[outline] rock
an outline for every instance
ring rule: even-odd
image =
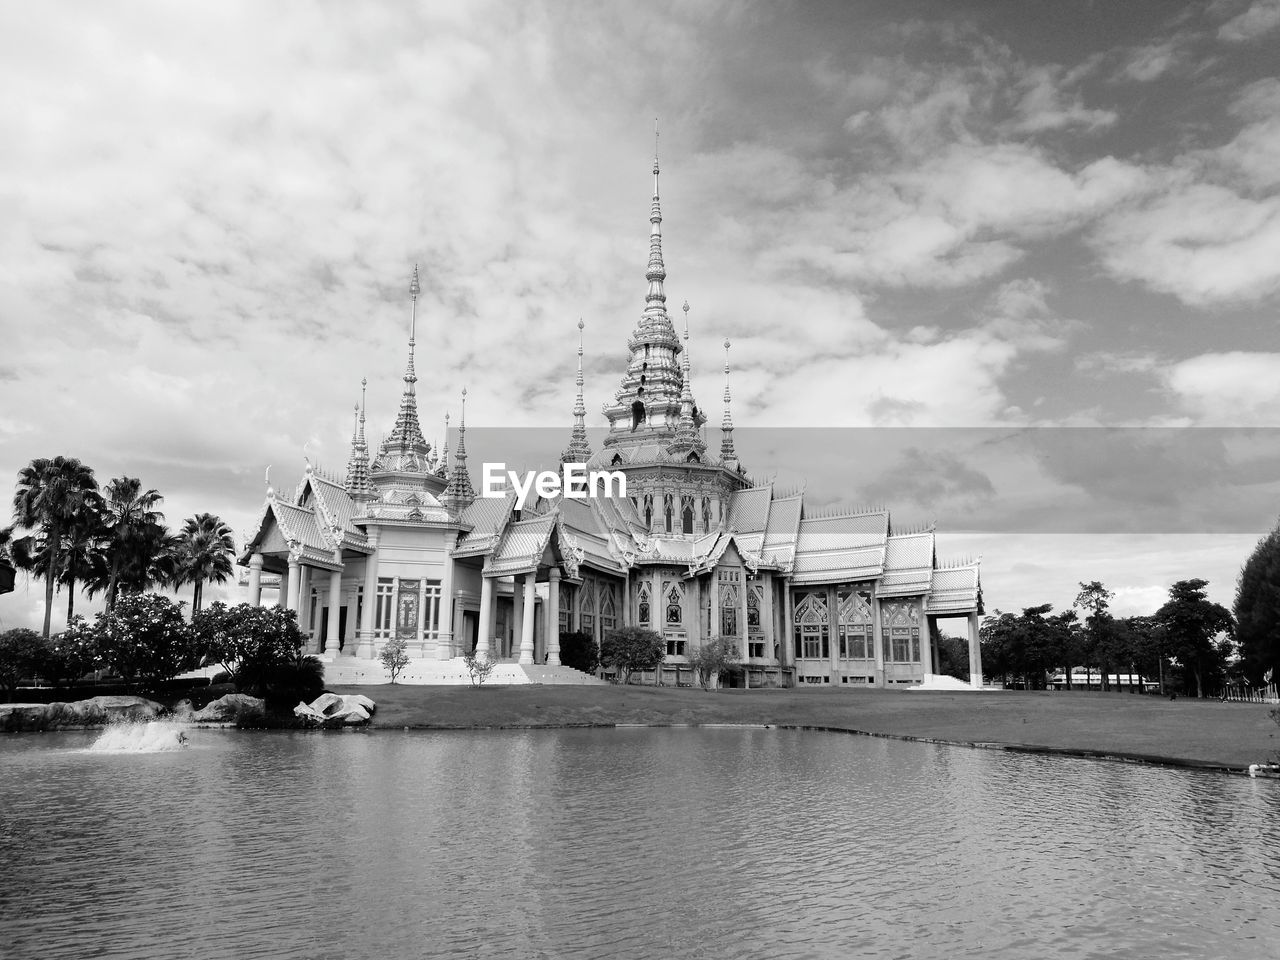
[[[209,703],[202,709],[192,714],[190,719],[195,722],[233,722],[245,716],[261,715],[265,709],[264,700],[243,694],[231,693]]]
[[[17,704],[0,706],[0,730],[15,731],[51,730],[73,727],[96,726],[123,720],[151,720],[163,713],[164,707],[158,703],[138,696],[99,696],[80,701],[43,704]]]
[[[361,695],[341,695],[325,693],[310,704],[300,702],[294,709],[294,715],[318,724],[331,725],[352,725],[368,723],[376,707],[373,701]]]
[[[192,702],[188,699],[183,699],[173,706],[172,714],[175,719],[189,719],[191,715],[195,712]]]

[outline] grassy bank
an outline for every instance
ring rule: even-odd
[[[478,690],[467,687],[385,685],[331,688],[338,693],[364,693],[378,704],[374,727],[449,729],[639,723],[671,724],[734,723],[832,727],[883,735],[975,743],[992,743],[1180,761],[1234,768],[1271,760],[1280,749],[1280,731],[1265,705],[1096,693],[994,692],[981,694],[827,690],[723,690],[710,693],[686,688],[558,686],[486,687]]]

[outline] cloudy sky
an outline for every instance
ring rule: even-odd
[[[1280,509],[1280,164],[1280,0],[1027,3],[1023,0],[873,0],[823,3],[137,3],[0,5],[0,381],[0,477],[40,456],[77,455],[106,479],[127,473],[164,492],[171,521],[210,510],[245,532],[260,507],[267,464],[278,487],[295,482],[304,457],[342,471],[363,376],[374,442],[394,419],[405,355],[408,272],[420,263],[418,390],[426,432],[439,435],[464,386],[475,436],[531,427],[554,458],[569,428],[578,317],[586,320],[587,401],[594,427],[625,366],[625,340],[643,306],[654,116],[659,118],[668,302],[690,301],[694,390],[717,422],[722,339],[731,338],[738,449],[756,476],[790,486],[805,479],[813,499],[888,504],[902,523],[938,521],[942,555],[982,553],[988,607],[1069,604],[1078,580],[1101,578],[1118,591],[1121,612],[1151,612],[1174,579],[1200,575],[1228,603],[1239,566]],[[34,621],[43,591],[23,588],[0,601],[4,626]]]

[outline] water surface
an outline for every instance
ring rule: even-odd
[[[154,753],[89,753],[96,733],[0,737],[0,955],[7,957],[249,958],[254,957],[768,958],[923,957],[1275,957],[1280,933],[1280,784],[1212,774],[808,732],[736,729],[624,729],[501,732],[247,733],[196,729],[187,749]]]

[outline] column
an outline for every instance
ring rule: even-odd
[[[281,592],[286,598],[286,609],[296,611],[299,607],[300,561],[290,555],[287,571],[282,580]]]
[[[493,618],[493,602],[494,582],[491,578],[482,576],[482,585],[479,614],[478,635],[475,655],[477,659],[489,658]]]
[[[512,612],[510,620],[511,642],[510,655],[518,657],[522,642],[524,593],[523,588],[524,578],[518,575],[512,577]]]
[[[978,613],[974,611],[968,615],[970,682],[971,687],[975,689],[981,689],[983,682],[979,627],[978,622]]]
[[[249,605],[256,607],[261,605],[261,575],[263,567],[263,556],[259,551],[251,556],[249,563]]]
[[[323,639],[315,623],[311,604],[312,582],[312,569],[303,563],[299,570],[300,577],[298,587],[299,600],[298,615],[299,627],[307,637],[307,653],[318,654],[322,651]]]
[[[742,635],[742,659],[744,670],[744,687],[750,688],[750,674],[749,670],[750,656],[750,632],[747,620],[748,608],[748,592],[750,588],[747,569],[743,566],[740,570],[741,581],[740,602],[738,614],[740,627]]]
[[[557,566],[550,569],[549,578],[547,645],[548,654],[547,661],[548,665],[561,665],[559,634],[559,601],[561,572]]]
[[[336,656],[339,652],[340,598],[342,578],[341,569],[330,573],[328,604],[328,617],[326,633],[324,640],[324,652],[331,657]]]
[[[451,659],[454,653],[453,644],[453,616],[454,610],[453,587],[453,572],[454,563],[451,555],[446,551],[441,588],[439,619],[439,630],[436,643],[436,659],[441,660]]]
[[[782,662],[782,648],[776,637],[776,620],[774,602],[774,586],[773,575],[771,571],[763,571],[762,578],[763,603],[760,613],[762,629],[764,630],[763,638],[765,646],[764,651],[766,657],[773,659],[773,645],[778,644],[778,663]]]
[[[881,603],[878,596],[873,596],[872,602],[875,658],[876,662],[876,683],[880,686],[887,686],[885,675],[885,658],[884,643],[882,631],[882,620]]]
[[[416,658],[427,658],[427,642],[426,638],[427,624],[426,589],[427,585],[426,576],[419,577],[418,618],[418,627],[414,647],[410,650],[410,655]]]
[[[534,625],[535,621],[536,587],[535,574],[529,573],[519,579],[523,586],[523,602],[521,606],[522,617],[520,630],[519,663],[532,665],[534,661]]]
[[[372,659],[374,655],[374,635],[378,597],[378,563],[376,536],[369,539],[375,551],[366,558],[364,581],[364,597],[359,626],[357,643],[352,646],[353,655],[362,659]]]
[[[924,615],[924,628],[922,632],[921,660],[925,675],[934,673],[932,636],[935,620],[932,616]],[[923,607],[924,598],[921,598],[921,606]]]

